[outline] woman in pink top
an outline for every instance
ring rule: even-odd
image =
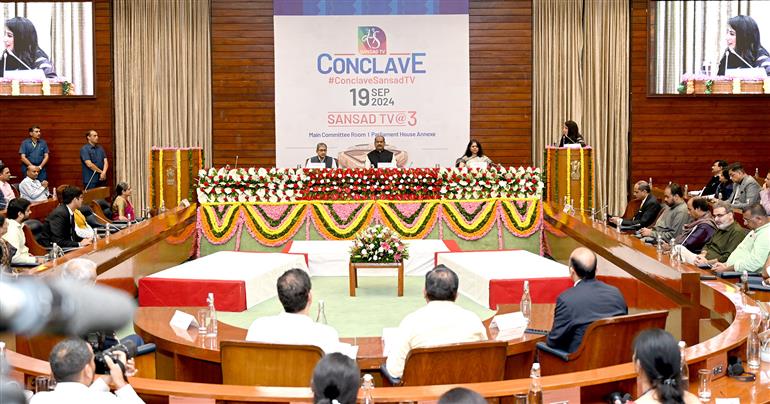
[[[131,187],[125,182],[120,182],[116,187],[116,196],[112,205],[113,215],[113,220],[127,221],[136,219],[132,205],[130,201],[130,197],[132,193]]]

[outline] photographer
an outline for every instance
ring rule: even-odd
[[[95,377],[95,366],[94,355],[90,345],[82,339],[70,338],[58,343],[53,349],[50,355],[49,360],[52,372],[57,384],[54,391],[37,393],[31,400],[30,404],[105,403],[115,402],[136,403],[144,403],[125,379],[120,365],[115,362],[110,356],[105,356],[105,361],[109,370],[109,375]],[[126,364],[125,354],[121,352],[115,352],[117,360]],[[110,393],[109,388],[110,383],[115,387],[115,394]]]

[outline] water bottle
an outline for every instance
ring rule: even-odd
[[[214,301],[214,294],[209,291],[207,301],[210,313],[210,323],[209,330],[207,330],[207,336],[212,337],[216,337],[218,333],[218,328],[216,312]]]
[[[689,385],[689,369],[687,365],[685,351],[686,344],[685,341],[679,341],[679,345],[681,361],[680,369],[681,374],[682,384],[686,390]]]
[[[659,234],[657,237],[656,244],[656,251],[660,254],[664,253],[663,252],[663,243],[662,239]]]
[[[689,193],[688,188],[688,184],[685,184],[684,187],[684,194],[686,197]]]
[[[127,227],[131,227],[132,223],[132,217],[131,213],[127,213],[127,221],[128,219]]]
[[[532,304],[529,287],[529,281],[525,279],[524,284],[524,288],[521,299],[520,308],[523,315],[529,323],[531,320],[531,316]]]
[[[530,404],[543,404],[543,400],[541,384],[540,379],[540,364],[536,362],[532,365],[530,376],[531,380],[527,403]]]
[[[363,397],[362,404],[374,404],[374,399],[373,401],[372,395],[374,387],[373,378],[370,374],[364,374],[363,379],[362,385]]]
[[[58,244],[54,242],[53,244],[52,242],[52,247],[49,253],[49,258],[51,261],[55,261],[58,257],[58,254],[59,248]]]
[[[318,305],[318,311],[317,316],[315,321],[318,323],[324,324],[328,324],[327,319],[325,313],[325,304],[324,300],[319,300]]]
[[[759,326],[756,314],[751,314],[751,330],[747,342],[747,364],[749,369],[756,370],[760,368],[760,338],[758,334],[758,328]]]
[[[96,229],[93,229],[92,240],[92,245],[94,250],[97,249],[97,245],[98,237]]]

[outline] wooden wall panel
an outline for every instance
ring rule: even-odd
[[[0,98],[0,135],[3,145],[0,149],[0,158],[18,178],[11,182],[19,182],[23,179],[20,172],[21,164],[18,152],[21,142],[28,137],[28,128],[33,125],[40,126],[43,138],[49,145],[50,157],[47,169],[51,185],[70,184],[83,187],[79,151],[86,142],[85,133],[87,129],[96,129],[100,136],[99,142],[104,147],[113,168],[113,96],[112,31],[112,12],[110,0],[94,0],[94,28],[95,98],[49,99],[37,98],[14,99],[6,97]],[[110,174],[108,179],[114,180]]]
[[[631,100],[630,181],[653,177],[653,181],[661,184],[673,181],[690,185],[691,189],[704,185],[710,175],[710,166],[714,160],[740,161],[752,175],[757,167],[763,177],[770,168],[770,103],[769,97],[735,96],[714,98],[702,97],[647,97],[648,63],[647,0],[632,0],[631,53]]]
[[[275,163],[274,71],[273,50],[273,0],[211,0],[213,131],[214,165],[233,164],[237,154],[240,166],[271,166]],[[519,165],[531,163],[531,118],[532,24],[530,0],[508,0],[504,1],[470,0],[470,74],[471,96],[471,135],[482,142],[485,151],[496,162]],[[457,150],[458,157],[465,150]]]

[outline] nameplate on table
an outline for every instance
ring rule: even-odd
[[[484,161],[471,161],[467,163],[468,168],[475,169],[487,169],[488,167],[488,163]]]
[[[397,166],[395,162],[391,161],[392,162],[378,162],[377,164],[377,168],[383,169],[386,168],[397,168]]]
[[[183,330],[187,330],[191,325],[197,327],[199,326],[194,316],[184,312],[176,310],[169,323],[172,328]]]
[[[326,168],[326,164],[324,163],[315,163],[311,162],[306,164],[305,168],[310,169],[324,169]]]
[[[496,327],[499,331],[495,339],[503,341],[520,338],[522,337],[528,325],[528,321],[521,311],[511,313],[496,315],[492,320],[489,327]]]

